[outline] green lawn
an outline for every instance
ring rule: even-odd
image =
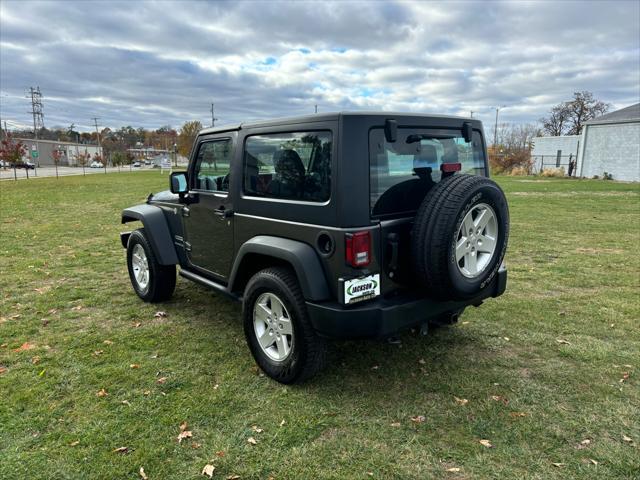
[[[0,479],[138,478],[141,466],[150,479],[199,478],[206,463],[216,466],[214,478],[276,479],[575,478],[640,478],[640,186],[592,180],[498,178],[510,199],[512,226],[508,257],[509,283],[506,295],[465,313],[457,326],[441,329],[425,339],[407,332],[398,346],[374,341],[334,343],[328,369],[306,385],[284,387],[259,374],[244,341],[237,305],[181,278],[172,301],[157,307],[140,302],[130,287],[118,234],[121,208],[143,201],[149,192],[167,188],[168,176],[144,172],[1,182],[0,283]],[[193,437],[177,442],[181,423],[186,421]],[[484,447],[479,440],[488,440],[493,448]],[[120,447],[129,447],[126,453],[113,452]],[[162,309],[167,317],[154,317]]]

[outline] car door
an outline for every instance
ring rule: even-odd
[[[198,143],[196,152],[189,174],[190,189],[189,194],[190,202],[183,207],[183,221],[185,237],[184,247],[192,269],[213,277],[219,281],[225,282],[229,274],[233,255],[233,204],[229,189],[230,173],[234,147],[234,139],[228,136],[219,138],[206,138]]]

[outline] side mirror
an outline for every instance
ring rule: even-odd
[[[384,128],[385,138],[387,142],[392,143],[397,140],[397,121],[393,119],[386,119]]]
[[[471,123],[469,122],[464,122],[463,124],[462,131],[463,137],[466,143],[470,143],[472,140],[473,133],[473,129]]]
[[[188,192],[188,187],[187,176],[186,172],[172,172],[170,176],[170,189],[172,193],[177,194],[181,196]]]

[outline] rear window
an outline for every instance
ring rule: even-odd
[[[396,142],[391,143],[387,142],[382,127],[370,130],[369,142],[370,162],[370,200],[371,212],[374,217],[416,211],[429,189],[442,179],[440,167],[443,163],[461,163],[461,173],[480,175],[486,175],[484,152],[481,136],[477,131],[473,131],[472,142],[466,143],[460,130],[408,128],[399,128]]]
[[[332,136],[330,131],[317,131],[315,132],[297,132],[255,135],[247,138],[245,145],[244,168],[244,193],[251,196],[317,202],[326,202],[330,197]]]

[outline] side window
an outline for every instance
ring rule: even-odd
[[[299,132],[256,135],[248,137],[245,143],[244,166],[244,194],[252,196],[319,202],[327,201],[330,196],[332,136],[329,131],[318,131],[316,132]]]
[[[200,145],[196,159],[195,172],[194,170],[195,183],[194,188],[199,190],[223,192],[229,192],[229,178],[230,166],[232,155],[232,144],[230,139],[224,139],[205,142]]]

